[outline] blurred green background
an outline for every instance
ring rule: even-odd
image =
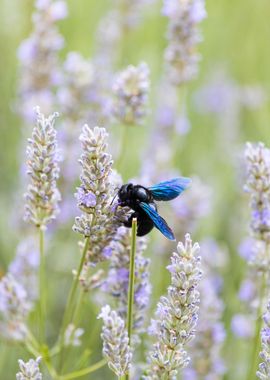
[[[199,77],[188,86],[188,112],[192,126],[191,130],[185,138],[178,159],[185,174],[196,174],[213,188],[214,209],[212,215],[203,223],[195,239],[210,235],[229,247],[230,259],[225,276],[224,296],[226,307],[224,318],[226,326],[229,327],[230,318],[239,305],[236,295],[244,268],[242,261],[237,257],[237,246],[241,239],[247,232],[248,219],[247,198],[243,198],[239,177],[241,156],[244,142],[261,140],[270,146],[270,115],[269,98],[257,109],[242,108],[237,121],[238,135],[231,150],[225,149],[222,144],[217,118],[207,114],[199,114],[194,108],[193,95],[219,67],[226,68],[226,72],[240,85],[261,85],[268,97],[270,86],[270,51],[269,47],[270,35],[270,0],[237,0],[233,1],[221,0],[207,0],[206,5],[208,17],[202,24],[203,41],[199,48],[203,59],[200,65]],[[0,269],[4,273],[13,256],[16,245],[20,238],[12,227],[9,217],[13,207],[13,193],[23,193],[25,189],[18,189],[20,160],[18,151],[20,146],[22,122],[13,110],[16,97],[16,86],[18,75],[17,49],[22,40],[29,36],[32,30],[31,17],[33,9],[33,0],[0,0],[0,13],[1,17],[0,30],[0,87],[1,91],[0,102],[0,179]],[[129,34],[124,42],[123,54],[119,59],[119,68],[145,61],[149,64],[151,72],[151,101],[155,96],[155,85],[161,75],[167,20],[160,15],[161,2],[154,1],[141,25]],[[58,24],[66,42],[61,56],[72,50],[78,51],[87,56],[93,52],[93,38],[98,22],[115,1],[103,0],[68,0],[69,16]],[[232,338],[229,334],[225,349],[226,359],[234,359],[226,378],[232,380],[240,379],[242,375],[240,361],[246,351],[243,344],[238,341],[232,346]],[[17,359],[23,353],[14,347],[2,347],[0,357],[0,380],[10,380],[15,378]],[[52,243],[52,254],[57,262],[63,260],[63,252],[67,255],[71,252],[70,243],[76,246],[77,236],[69,232],[68,242],[64,243],[65,233],[60,231],[57,242]],[[125,179],[138,175],[141,151],[130,149],[131,153],[122,173]],[[149,129],[145,126],[129,132],[133,148],[143,141],[147,141]],[[99,379],[110,378],[110,372],[106,370],[87,378]],[[57,274],[52,272],[53,286],[57,286]],[[78,258],[74,257],[69,259],[69,268]],[[158,279],[152,276],[154,287],[158,284]],[[99,333],[98,329],[93,335],[95,339]],[[57,324],[61,317],[56,315]],[[159,292],[155,290],[155,298]]]

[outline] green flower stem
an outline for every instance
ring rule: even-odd
[[[128,300],[127,321],[127,327],[129,342],[130,347],[131,345],[132,328],[133,324],[133,313],[134,293],[135,271],[135,263],[136,243],[137,223],[137,219],[133,217],[132,222],[132,227],[131,246],[130,257],[129,278]],[[128,380],[129,378],[129,374],[127,374],[125,378]]]
[[[73,323],[75,327],[76,328],[78,325],[80,318],[80,310],[83,302],[83,298],[85,293],[81,288],[76,306],[76,307],[71,318],[70,323]],[[65,358],[66,358],[65,362],[68,363],[69,363],[69,357],[71,346],[67,346],[65,352]],[[75,328],[74,330],[71,335],[70,340],[72,341],[74,337],[75,331]],[[63,366],[63,371],[65,370],[65,366]]]
[[[100,361],[89,367],[64,375],[58,377],[59,380],[70,380],[84,376],[93,372],[101,368],[106,364],[106,360],[104,359],[100,360]]]
[[[90,237],[87,237],[85,240],[84,248],[76,275],[73,281],[72,287],[69,294],[68,299],[65,310],[59,339],[60,351],[60,370],[62,367],[63,361],[64,341],[64,337],[67,326],[73,317],[73,313],[74,307],[73,309],[75,294],[76,296],[76,291],[79,283],[79,279],[83,266],[87,252],[89,244]]]
[[[255,376],[256,376],[256,372],[258,365],[259,358],[259,354],[261,342],[260,337],[260,333],[262,326],[263,321],[262,318],[264,301],[267,281],[266,275],[264,272],[262,279],[261,287],[260,292],[260,297],[258,310],[257,315],[256,324],[255,335],[252,347],[252,353],[250,361],[250,365],[247,377],[248,380],[254,380]]]
[[[40,257],[39,278],[39,314],[40,332],[39,330],[40,336],[40,341],[42,344],[45,340],[45,329],[46,307],[46,300],[47,296],[46,291],[46,275],[44,248],[44,231],[41,226],[39,229],[39,243]]]

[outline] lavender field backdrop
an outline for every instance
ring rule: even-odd
[[[270,379],[270,108],[269,104],[270,76],[270,4],[268,0],[205,1],[201,0],[0,0],[0,82],[1,86],[0,109],[0,175],[0,380],[138,379],[151,380],[237,380]],[[173,230],[176,240],[171,242],[155,228],[146,236],[136,238],[136,220],[130,229],[121,223],[130,215],[130,209],[117,206],[119,187],[129,182],[147,187],[179,176],[191,178],[191,185],[184,179],[184,193],[170,202],[158,202],[158,211]]]

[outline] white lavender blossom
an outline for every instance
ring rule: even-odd
[[[198,29],[198,24],[206,17],[205,2],[204,0],[164,0],[163,14],[169,18],[169,23],[167,35],[168,42],[168,46],[165,52],[165,60],[167,64],[167,69],[170,81],[175,85],[180,85],[196,77],[198,70],[198,64],[200,57],[197,51],[197,45],[202,39],[200,32]]]
[[[270,151],[263,143],[253,144],[247,143],[245,153],[247,168],[247,180],[245,190],[251,195],[251,200],[250,204],[252,211],[251,230],[254,237],[259,240],[270,243]]]
[[[12,274],[8,273],[1,279],[0,284],[0,333],[4,338],[12,340],[16,340],[20,341],[24,339],[27,333],[26,319],[32,307],[32,305],[28,298],[27,293],[23,286],[14,278]]]
[[[21,241],[17,248],[16,253],[14,260],[10,263],[9,267],[9,271],[13,276],[15,278],[20,281],[20,283],[24,288],[26,290],[29,301],[36,301],[38,294],[38,290],[37,277],[39,265],[39,251],[37,245],[35,241],[32,237],[28,237]]]
[[[20,359],[18,361],[20,370],[21,371],[16,374],[16,380],[42,380],[43,377],[41,371],[40,373],[39,365],[41,360],[41,356],[36,359],[31,359],[27,362],[24,362],[24,361]]]
[[[141,124],[142,120],[146,114],[146,104],[148,99],[149,85],[149,67],[144,63],[142,63],[138,66],[129,66],[119,74],[114,83],[113,87],[113,91],[115,95],[115,101],[113,107],[113,111],[114,115],[119,122],[129,125],[137,124]]]
[[[69,324],[65,332],[64,338],[64,342],[65,346],[72,346],[76,347],[81,345],[81,337],[84,333],[84,329],[80,328],[75,328],[77,327],[73,324]]]
[[[67,9],[66,2],[62,0],[55,1],[51,0],[35,0],[35,11],[33,18],[34,29],[30,37],[23,41],[18,50],[18,57],[20,61],[20,80],[19,87],[20,111],[27,122],[32,121],[34,117],[33,108],[36,104],[40,104],[45,113],[51,113],[53,105],[55,102],[55,96],[54,92],[55,88],[61,81],[58,53],[62,48],[64,44],[63,38],[59,33],[56,23],[67,16]]]
[[[129,347],[129,341],[127,332],[124,321],[115,311],[111,309],[109,305],[107,305],[102,308],[100,315],[99,313],[98,319],[103,318],[103,324],[101,337],[103,341],[103,354],[106,359],[109,367],[119,378],[129,372],[132,355],[131,351]]]
[[[156,310],[156,319],[153,319],[149,331],[156,339],[153,349],[150,353],[150,361],[145,380],[155,380],[176,379],[178,370],[187,366],[190,360],[189,356],[185,350],[185,345],[193,339],[195,335],[195,328],[197,323],[200,298],[198,286],[201,276],[200,259],[197,255],[199,248],[198,243],[192,244],[189,233],[185,235],[185,244],[179,242],[177,246],[177,252],[174,252],[171,258],[171,263],[168,267],[171,277],[171,285],[168,289],[167,296],[161,297]]]
[[[126,320],[129,280],[129,272],[130,256],[131,242],[130,229],[122,226],[118,228],[118,230],[114,238],[111,243],[107,248],[110,252],[110,265],[107,277],[102,285],[102,289],[108,294],[109,293],[114,298],[116,310],[122,319]],[[146,311],[150,304],[149,300],[151,292],[151,287],[149,279],[149,268],[150,260],[145,258],[143,254],[146,248],[147,242],[145,237],[138,237],[137,242],[135,258],[135,272],[134,295],[133,322],[133,334],[138,333],[143,331],[146,315]],[[138,341],[138,337],[136,335],[136,341]]]
[[[201,245],[201,255],[203,258],[202,266],[204,275],[199,285],[201,299],[197,329],[196,339],[191,342],[190,348],[191,364],[183,370],[182,376],[183,380],[221,380],[226,370],[226,368],[221,355],[221,351],[226,334],[224,326],[222,322],[222,318],[224,307],[220,294],[222,290],[222,278],[219,272],[226,262],[226,251],[218,246],[216,242],[211,239],[207,239]]]
[[[32,138],[28,140],[27,155],[27,161],[28,169],[27,173],[30,177],[30,181],[25,196],[26,201],[25,210],[25,220],[32,223],[38,227],[45,228],[47,224],[51,222],[56,216],[59,210],[57,205],[61,197],[56,185],[56,181],[59,176],[59,168],[58,164],[59,158],[57,149],[56,132],[54,126],[55,120],[58,115],[57,112],[47,118],[40,112],[38,107],[36,108],[37,116],[37,121],[32,134]]]
[[[268,303],[266,312],[263,316],[264,325],[261,331],[261,340],[262,350],[260,353],[260,357],[262,361],[259,365],[259,369],[256,374],[259,379],[264,380],[269,380],[270,378],[270,303]]]
[[[105,129],[97,127],[91,129],[88,125],[84,125],[80,140],[82,144],[83,152],[79,161],[82,167],[81,177],[81,185],[77,189],[76,195],[78,207],[84,212],[80,217],[76,217],[73,230],[87,237],[91,237],[86,261],[90,262],[93,264],[108,259],[107,251],[104,248],[109,244],[117,229],[120,224],[119,220],[116,216],[115,206],[111,204],[115,192],[115,188],[113,180],[115,176],[112,170],[112,156],[106,152],[108,135]]]

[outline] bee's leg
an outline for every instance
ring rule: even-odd
[[[127,220],[123,222],[124,226],[130,228],[132,227],[132,220],[133,218],[137,218],[138,221],[139,219],[139,213],[137,212],[135,212],[131,214]]]

